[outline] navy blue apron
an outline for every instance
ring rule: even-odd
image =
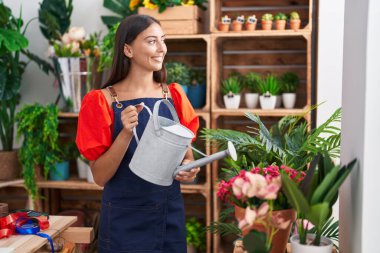
[[[186,253],[186,235],[184,209],[183,199],[180,189],[180,183],[175,180],[171,186],[164,186],[156,185],[142,179],[134,174],[129,168],[129,164],[136,148],[136,141],[132,138],[127,151],[115,175],[106,183],[103,193],[100,219],[99,240],[99,253],[131,252],[168,253]],[[115,139],[123,127],[121,120],[121,111],[130,105],[134,105],[144,102],[153,112],[153,106],[160,98],[141,98],[120,102],[124,105],[120,109],[116,107],[116,102],[111,103],[114,113],[114,126],[113,141]],[[141,137],[149,118],[149,114],[144,108],[139,114],[139,123],[137,129],[138,136]],[[163,104],[159,111],[159,115],[172,119],[169,109]],[[149,157],[145,157],[142,159],[149,159]]]

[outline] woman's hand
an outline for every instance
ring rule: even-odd
[[[190,183],[194,181],[196,177],[200,170],[200,168],[198,167],[196,168],[194,168],[189,171],[180,171],[175,178],[177,180],[181,182]],[[185,158],[182,162],[182,165],[187,164],[193,161]]]
[[[137,126],[138,124],[138,114],[143,108],[143,106],[139,105],[135,106],[131,105],[127,107],[121,112],[121,120],[123,125],[124,131],[128,132],[127,133],[132,135],[133,131],[133,128]]]

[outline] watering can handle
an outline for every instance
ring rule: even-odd
[[[142,103],[134,105],[136,107],[143,106],[148,112],[151,118],[152,116],[152,112],[148,106],[146,106],[142,101]],[[139,139],[136,131],[136,127],[133,128],[133,133],[136,141],[138,145],[139,142]]]
[[[153,109],[153,121],[156,134],[159,136],[161,135],[161,126],[158,119],[159,109],[162,101],[168,108],[169,109],[174,121],[178,123],[179,123],[179,119],[176,111],[174,107],[169,101],[170,100],[163,99],[156,102]]]

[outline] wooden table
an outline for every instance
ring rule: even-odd
[[[6,253],[10,252],[15,253],[27,253],[36,251],[46,244],[48,240],[44,238],[34,235],[13,235],[6,239],[0,239],[0,253]],[[77,220],[77,216],[50,216],[50,225],[49,229],[42,231],[44,233],[49,235],[53,238],[57,237],[57,236],[62,234],[65,230]]]

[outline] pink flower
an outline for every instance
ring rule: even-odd
[[[61,38],[62,43],[66,45],[71,43],[71,40],[68,34],[69,33],[65,33]]]
[[[239,222],[239,228],[242,229],[243,229],[248,226],[252,226],[257,218],[263,217],[264,216],[268,213],[269,207],[268,203],[264,201],[263,205],[262,203],[257,211],[256,208],[252,209],[248,206],[246,209],[245,214],[245,218],[240,221]]]

